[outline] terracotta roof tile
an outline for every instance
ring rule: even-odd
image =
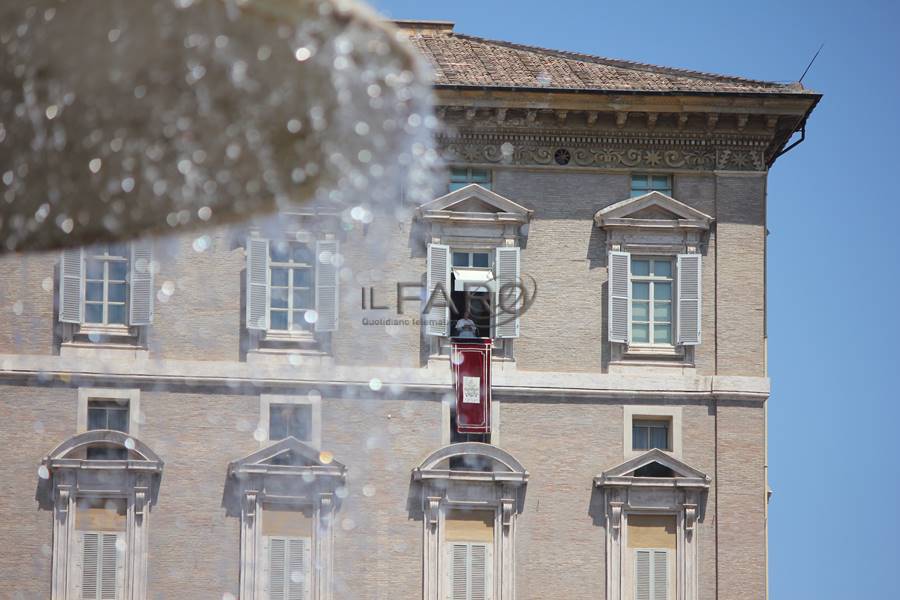
[[[452,26],[444,28],[427,27],[417,28],[406,21],[410,41],[434,67],[435,85],[487,87],[537,88],[580,90],[652,92],[763,93],[784,94],[811,93],[797,83],[776,83],[645,64],[492,40],[452,32]]]

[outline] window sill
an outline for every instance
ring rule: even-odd
[[[622,355],[626,358],[664,358],[683,359],[685,356],[684,346],[660,346],[628,345]]]

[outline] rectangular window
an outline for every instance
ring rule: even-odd
[[[89,399],[87,410],[87,430],[106,429],[128,433],[129,429],[129,403],[127,399]]]
[[[129,248],[127,244],[105,244],[85,249],[84,321],[89,324],[112,325],[124,325],[128,323],[127,308],[128,296]]]
[[[82,532],[82,553],[81,600],[118,600],[123,597],[120,592],[119,579],[120,581],[117,541],[119,537],[116,533]]]
[[[299,440],[308,442],[312,440],[312,404],[270,404],[269,409],[269,440],[279,440],[289,437],[293,437]]]
[[[674,283],[672,259],[637,258],[632,256],[631,264],[632,317],[631,324],[631,342],[636,344],[655,345],[673,345],[673,307],[672,298]]]
[[[672,196],[672,181],[671,176],[667,175],[641,174],[633,174],[631,177],[631,197],[635,197],[643,195],[653,191],[658,191],[668,196]]]
[[[491,268],[491,253],[478,251],[474,252],[453,251],[452,256],[452,267],[459,267],[482,268]]]
[[[278,331],[291,331],[312,330],[315,318],[307,319],[307,312],[315,309],[315,251],[309,244],[296,241],[274,241],[269,244],[270,289],[270,329]]]
[[[476,183],[490,191],[492,176],[490,169],[459,167],[450,167],[450,179],[447,191],[452,192],[468,185]]]
[[[670,427],[670,422],[666,420],[642,420],[634,419],[632,426],[632,446],[633,450],[640,450],[659,449],[668,451],[671,450],[669,433]]]

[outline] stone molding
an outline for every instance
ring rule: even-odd
[[[654,449],[622,463],[594,477],[594,485],[603,492],[606,521],[606,547],[607,599],[612,600],[624,600],[630,596],[625,591],[632,582],[625,581],[626,565],[628,559],[626,532],[629,514],[672,514],[676,520],[676,597],[683,600],[698,600],[700,592],[699,587],[698,521],[711,481],[709,476],[660,450]],[[673,477],[638,477],[634,475],[635,470],[652,463],[658,463],[673,470]]]
[[[313,515],[311,600],[329,600],[333,598],[334,533],[333,528],[336,505],[336,489],[344,485],[346,478],[346,466],[334,460],[323,459],[323,454],[293,437],[289,437],[229,463],[226,496],[239,500],[241,521],[240,572],[240,599],[245,600],[260,600],[264,597],[259,565],[264,558],[260,554],[263,547],[262,530],[259,517],[264,503],[296,507],[311,507]],[[272,464],[272,460],[287,453],[292,453],[301,458],[304,464]]]
[[[648,135],[628,132],[602,131],[588,133],[500,132],[466,132],[438,135],[438,144],[447,162],[459,164],[494,164],[501,165],[599,168],[603,169],[711,171],[715,170],[766,171],[766,150],[770,142],[770,136],[726,136],[703,134]]]
[[[445,446],[432,453],[412,471],[413,479],[420,484],[419,490],[423,516],[423,547],[424,551],[423,600],[442,600],[446,597],[445,580],[445,519],[447,511],[453,509],[494,510],[493,588],[491,596],[497,600],[515,600],[515,532],[516,518],[523,508],[524,487],[528,479],[528,473],[519,461],[506,451],[489,444],[466,442]],[[444,464],[454,457],[468,457],[483,461],[487,465],[482,471],[454,469]]]
[[[125,538],[128,542],[125,554],[124,595],[130,600],[145,600],[149,597],[147,583],[150,508],[155,501],[164,464],[152,450],[140,441],[121,432],[106,430],[93,430],[69,438],[59,445],[42,460],[42,466],[49,476],[49,485],[45,488],[49,496],[49,504],[54,512],[51,585],[51,600],[78,600],[76,573],[72,562],[77,553],[73,545],[76,539],[75,516],[77,501],[81,498],[124,498],[127,506]],[[80,457],[83,449],[96,444],[125,448],[129,454],[128,460],[87,460]]]

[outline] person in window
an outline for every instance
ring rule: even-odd
[[[470,312],[466,311],[463,317],[457,321],[455,325],[457,333],[456,337],[463,338],[478,338],[476,323],[472,320]]]

